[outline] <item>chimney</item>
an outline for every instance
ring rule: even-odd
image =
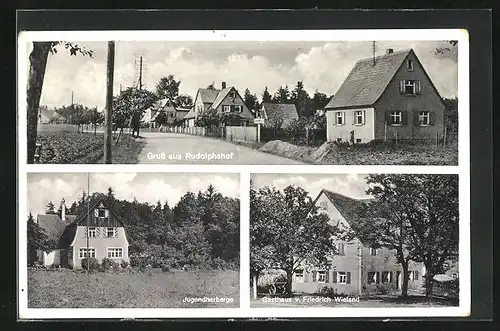
[[[226,82],[223,81],[222,84],[222,89],[225,89],[226,87]]]
[[[393,53],[395,51],[391,48],[388,48],[386,51],[386,55],[389,55]]]
[[[66,210],[65,201],[64,197],[61,201],[61,218],[64,223],[66,220]]]

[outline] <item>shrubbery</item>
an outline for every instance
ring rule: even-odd
[[[90,257],[91,258],[85,257],[87,258],[82,259],[81,264],[82,268],[85,270],[98,270],[100,265],[97,259]]]
[[[315,293],[321,296],[332,298],[337,297],[347,297],[348,295],[342,292],[341,292],[336,291],[338,290],[328,286],[324,286]]]

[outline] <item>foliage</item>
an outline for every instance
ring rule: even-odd
[[[318,295],[330,298],[343,297],[348,297],[349,295],[342,292],[338,292],[338,290],[329,286],[323,286],[316,292]]]
[[[441,272],[447,261],[456,257],[458,253],[458,175],[393,175],[379,174],[367,176],[367,182],[370,186],[366,193],[375,198],[360,212],[359,221],[352,225],[353,234],[364,241],[380,247],[385,247],[396,252],[397,261],[403,266],[403,276],[402,296],[407,295],[408,269],[408,264],[410,260],[424,263],[426,268],[426,285],[427,295],[432,293],[433,276]]]
[[[129,266],[129,262],[128,262],[124,260],[123,259],[120,263],[120,267],[123,269],[125,269]]]
[[[134,87],[129,87],[113,99],[113,121],[118,129],[122,129],[129,126],[133,127],[134,121],[138,124],[145,110],[153,106],[158,98],[155,94],[150,91],[143,89],[138,89]]]
[[[251,270],[257,271],[263,267],[281,269],[287,273],[288,291],[291,291],[291,279],[294,271],[305,264],[318,267],[326,267],[330,262],[329,258],[336,253],[332,237],[338,233],[338,229],[329,224],[329,217],[325,214],[319,213],[308,193],[300,187],[288,186],[282,192],[273,187],[266,187],[257,191],[251,192],[250,211],[251,225],[250,229],[251,253]]]
[[[81,265],[84,270],[98,270],[100,266],[99,262],[96,258],[90,257],[86,257],[81,260]]]
[[[36,253],[37,250],[42,250],[46,252],[49,252],[57,246],[57,244],[51,240],[49,240],[45,230],[36,223],[31,213],[30,213],[28,217],[27,224],[27,239],[28,265],[32,264],[37,260]]]
[[[266,86],[262,94],[262,103],[268,103],[272,102],[272,97],[268,90],[268,87]]]
[[[195,121],[195,126],[198,126],[208,128],[215,126],[219,126],[221,121],[221,116],[218,114],[216,109],[209,109],[209,110],[201,112],[197,117]]]
[[[174,101],[174,103],[176,107],[189,108],[193,107],[194,103],[193,99],[190,95],[184,94],[180,94],[182,95],[178,95]]]
[[[445,105],[445,126],[449,132],[458,132],[458,98],[454,97],[456,98],[443,98],[443,101]]]
[[[101,265],[104,270],[104,271],[112,269],[116,266],[118,266],[118,263],[113,260],[106,257],[101,260]]]
[[[272,102],[277,103],[289,103],[291,95],[288,85],[284,85],[286,86],[280,86],[273,96]]]
[[[157,117],[156,115],[155,122],[159,125],[167,125],[168,123],[168,116],[166,112],[163,109],[159,111]]]
[[[174,101],[178,97],[180,81],[176,81],[174,75],[168,75],[167,77],[162,77],[156,85],[156,89],[155,92],[158,99],[168,99]]]
[[[244,94],[244,101],[247,107],[252,111],[256,111],[259,107],[259,103],[256,95],[255,94],[251,94],[248,88],[246,88]]]
[[[94,163],[99,160],[103,153],[102,147],[103,143],[103,136],[99,135],[95,136],[89,133],[81,134],[73,132],[66,132],[62,133],[56,132],[41,132],[39,135],[39,141],[42,145],[42,151],[40,157],[40,163]]]

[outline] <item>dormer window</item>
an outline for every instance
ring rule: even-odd
[[[408,60],[407,63],[407,67],[408,71],[413,71],[414,69],[414,61],[412,60]]]
[[[105,217],[106,215],[106,210],[102,209],[98,209],[98,217],[101,218]]]

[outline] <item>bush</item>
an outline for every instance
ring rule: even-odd
[[[169,272],[171,270],[171,266],[168,264],[165,263],[161,264],[161,270],[164,272]]]
[[[82,259],[81,264],[82,268],[85,270],[98,270],[100,265],[99,264],[98,260],[92,257],[88,258],[86,258]]]
[[[388,294],[394,290],[395,290],[395,284],[385,283],[383,284],[377,284],[376,287],[376,292],[380,294],[384,295]]]
[[[324,286],[315,293],[321,296],[332,298],[337,297],[346,297],[349,295],[342,293],[344,292],[339,292],[337,291],[338,290],[328,286]]]
[[[109,270],[114,268],[116,264],[117,265],[118,265],[117,262],[114,261],[108,258],[103,258],[101,262],[101,264],[103,271]]]
[[[126,269],[129,265],[129,262],[128,262],[124,260],[122,260],[120,264],[120,265],[122,269]]]

